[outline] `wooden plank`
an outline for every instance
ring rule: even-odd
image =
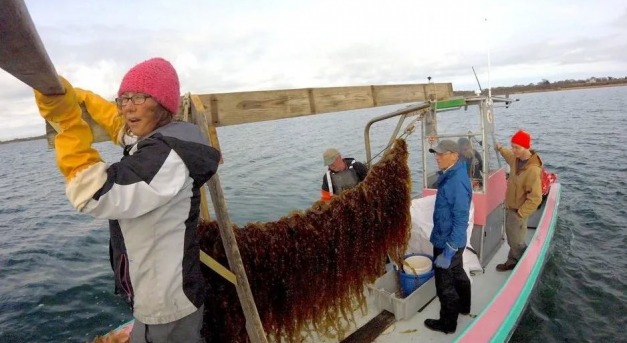
[[[212,124],[216,126],[222,126],[267,120],[279,119],[311,114],[311,107],[309,103],[308,91],[304,89],[265,91],[234,93],[227,93],[199,95],[204,105],[211,108],[211,112]]]
[[[215,173],[208,182],[209,189],[221,237],[229,265],[236,277],[237,281],[235,285],[238,296],[246,321],[246,328],[250,341],[254,343],[268,343],[249,284],[235,236],[222,189],[219,174]],[[207,141],[211,144],[212,140],[206,115],[205,107],[196,96],[187,97],[192,101],[190,105],[191,119],[201,130]],[[217,140],[217,133],[214,139]],[[209,201],[205,200],[205,204]]]
[[[370,86],[363,86],[361,87],[346,87],[318,88],[312,89],[313,99],[317,113],[325,113],[372,107],[373,102],[372,89]]]
[[[321,113],[325,113],[387,105],[423,101],[431,99],[445,100],[453,96],[452,84],[448,83],[433,84],[415,84],[314,88],[248,92],[205,94],[199,96],[206,108],[210,108],[212,124],[216,126],[224,126],[296,117]]]
[[[452,97],[452,87],[450,83],[444,84],[433,84],[399,85],[394,85],[374,86],[377,97],[376,102],[379,106],[427,100],[444,100]]]
[[[98,125],[91,117],[87,111],[83,103],[81,103],[82,117],[84,121],[88,124],[92,132],[94,139],[94,143],[96,142],[111,141],[111,139],[105,130],[105,129]],[[58,131],[54,127],[55,123],[46,122],[46,126],[45,128],[48,147],[54,149],[54,141]]]
[[[59,80],[55,69],[45,49],[23,0],[7,0],[2,2],[2,7],[0,11],[0,67],[26,84],[44,94],[50,95],[66,93]]]
[[[211,115],[206,109],[199,96],[197,95],[191,95],[191,104],[192,102],[191,110],[193,118],[197,118],[203,126],[201,129],[206,133],[210,140],[210,145],[220,151],[221,151],[218,137],[216,128],[211,122]],[[220,163],[223,163],[222,157]]]
[[[192,94],[188,93],[183,98],[182,113],[179,114],[183,121],[190,121],[198,124],[204,136],[209,140],[210,135],[206,128],[206,118],[204,114],[204,107],[192,98]],[[205,221],[210,221],[209,204],[205,183],[200,188],[200,217]]]
[[[222,265],[217,261],[207,254],[204,251],[200,250],[200,258],[201,262],[229,282],[234,285],[237,285],[237,278],[235,274],[234,274],[228,269]]]
[[[422,101],[429,99],[445,100],[453,96],[452,84],[448,83],[434,84],[424,84],[386,85],[294,89],[230,93],[202,94],[192,95],[191,99],[196,105],[192,107],[192,111],[203,112],[207,126],[201,130],[215,133],[216,127],[281,119],[332,112]],[[94,133],[94,142],[109,141],[107,134],[88,118],[85,118]],[[49,143],[54,140],[55,131],[47,128],[47,135]],[[219,148],[219,142],[213,140],[214,147]],[[178,118],[183,118],[183,114],[178,114]],[[209,137],[218,137],[210,133]]]
[[[202,185],[200,188],[200,216],[202,220],[207,222],[211,221],[211,217],[209,211],[209,206],[207,193],[206,189],[206,185]]]
[[[394,314],[385,310],[382,312],[356,331],[340,342],[343,343],[361,343],[372,342],[378,337],[390,326],[396,321]]]
[[[3,2],[0,12],[0,67],[30,87],[46,95],[64,94],[65,90],[60,81],[54,67],[40,38],[23,0],[8,0]],[[49,147],[54,147],[54,138],[57,132],[51,123],[46,122],[46,134]]]
[[[215,173],[209,181],[209,188],[217,219],[223,244],[230,267],[237,278],[236,290],[239,298],[246,321],[246,327],[249,338],[253,343],[266,343],[267,340],[250,287],[233,230],[233,226],[228,213],[218,173]]]
[[[217,132],[213,131],[208,127],[206,113],[204,106],[200,100],[196,95],[191,95],[189,92],[184,98],[184,103],[182,116],[186,122],[187,121],[191,120],[197,124],[209,142],[209,144],[219,150],[219,142],[217,148],[214,142],[217,142]],[[201,194],[201,218],[206,221],[210,221],[209,204],[205,184],[200,188]]]

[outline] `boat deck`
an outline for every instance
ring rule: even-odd
[[[453,334],[445,334],[427,329],[424,324],[424,320],[430,318],[435,319],[439,318],[440,304],[436,296],[427,306],[408,319],[396,321],[391,325],[373,341],[379,343],[418,342],[452,342],[474,319],[490,302],[505,283],[512,272],[497,272],[495,268],[497,264],[504,262],[507,258],[509,247],[504,240],[496,253],[486,267],[484,273],[478,273],[472,277],[472,300],[471,315],[459,315],[457,331]],[[358,309],[355,314],[356,325],[353,325],[349,331],[351,333],[362,327],[381,312],[377,307],[374,297],[366,291],[368,302],[367,313],[363,316]],[[304,342],[338,342],[337,338],[322,337],[316,335],[309,337]],[[531,242],[535,230],[529,229],[526,242]]]

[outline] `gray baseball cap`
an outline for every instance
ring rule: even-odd
[[[431,147],[428,152],[433,153],[458,152],[458,144],[455,142],[451,140],[441,140],[436,147],[432,148]]]
[[[324,165],[327,166],[333,163],[340,154],[338,150],[334,148],[330,148],[326,150],[325,150],[323,154]]]

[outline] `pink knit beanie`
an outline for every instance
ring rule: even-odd
[[[152,58],[136,65],[127,72],[122,81],[117,95],[120,96],[126,92],[133,92],[144,93],[150,96],[171,113],[176,114],[178,110],[180,94],[180,86],[177,74],[171,63],[162,58]]]

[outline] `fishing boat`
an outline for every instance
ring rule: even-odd
[[[333,337],[316,333],[303,336],[303,341],[320,342],[501,342],[508,340],[521,317],[541,274],[555,229],[561,189],[559,182],[551,183],[541,205],[529,222],[528,246],[522,258],[512,271],[496,272],[495,265],[506,260],[508,246],[504,242],[506,167],[501,165],[494,152],[495,108],[506,108],[516,100],[478,93],[474,96],[454,97],[451,83],[430,83],[423,84],[317,88],[195,95],[188,94],[184,97],[178,119],[196,122],[213,146],[219,149],[216,127],[396,104],[411,104],[405,107],[372,119],[364,128],[366,160],[373,163],[369,129],[378,122],[395,118],[399,122],[389,136],[389,148],[398,137],[413,134],[420,126],[422,195],[412,201],[412,207],[421,208],[434,197],[436,174],[428,150],[439,139],[466,138],[481,155],[480,176],[474,182],[472,220],[469,224],[469,261],[477,261],[474,269],[468,271],[472,280],[472,306],[470,315],[460,315],[456,333],[448,335],[428,330],[423,323],[426,318],[439,318],[439,307],[433,278],[428,279],[409,294],[398,294],[402,284],[399,268],[391,263],[375,282],[364,286],[367,312],[356,311],[345,335]],[[10,1],[2,13],[3,36],[7,38],[1,49],[0,67],[40,92],[47,94],[60,94],[64,92],[22,1]],[[242,263],[232,263],[232,273],[201,254],[201,260],[225,278],[241,282],[234,282],[243,295],[240,300],[250,327],[251,342],[267,341],[251,295]],[[239,261],[239,252],[227,247],[237,246],[225,208],[219,206],[224,203],[219,178],[216,173],[209,187],[229,261]],[[451,132],[437,124],[442,116],[470,117],[469,112],[475,113],[476,126]],[[133,326],[132,320],[100,338],[100,342],[123,342]],[[86,113],[85,120],[92,128],[95,142],[110,140],[107,135]],[[421,231],[415,231],[413,222],[431,215],[427,210],[412,211],[412,239],[416,240]],[[202,218],[209,220],[206,191],[203,187]],[[52,146],[56,132],[53,125],[47,124],[47,139]],[[431,253],[424,246],[422,251],[407,251],[407,253]]]
[[[455,138],[468,137],[471,142],[476,138],[482,150],[482,179],[475,183],[473,198],[474,211],[469,229],[470,246],[475,247],[470,254],[477,256],[480,266],[470,273],[472,281],[472,307],[470,315],[459,315],[457,330],[452,336],[427,329],[422,322],[429,318],[439,318],[440,305],[436,297],[433,279],[429,280],[415,291],[419,298],[405,300],[396,292],[399,287],[398,282],[391,288],[383,282],[369,288],[370,311],[358,321],[359,328],[344,341],[349,342],[369,341],[384,342],[504,342],[509,340],[523,314],[533,290],[541,275],[548,254],[556,223],[561,190],[559,182],[551,182],[540,206],[528,222],[527,250],[512,272],[496,272],[496,264],[506,261],[509,247],[505,242],[505,211],[504,204],[507,173],[506,166],[494,165],[494,133],[495,107],[507,108],[515,99],[479,95],[420,104],[375,118],[368,123],[366,130],[366,152],[370,156],[368,131],[371,125],[382,120],[399,117],[399,125],[392,135],[396,135],[401,122],[412,113],[426,111],[418,115],[422,125],[422,199],[433,196],[436,192],[434,183],[438,176],[428,166],[428,151],[434,138]],[[437,117],[443,115],[464,116],[467,108],[473,106],[477,109],[480,130],[473,132],[437,132]],[[464,257],[464,264],[471,260],[466,258],[466,251]]]
[[[312,334],[304,341],[319,342],[501,342],[509,340],[528,303],[533,290],[539,279],[548,254],[556,223],[561,189],[559,182],[551,183],[541,205],[529,221],[528,246],[522,258],[513,270],[508,272],[496,272],[496,265],[506,260],[509,247],[505,242],[505,213],[504,202],[507,173],[506,166],[497,164],[492,142],[495,116],[494,107],[508,107],[515,99],[484,96],[472,96],[420,102],[375,118],[368,122],[364,131],[367,160],[371,161],[370,127],[383,120],[398,119],[396,129],[390,133],[390,142],[400,135],[412,134],[420,123],[422,162],[422,191],[420,196],[412,201],[418,212],[412,211],[412,217],[421,216],[428,219],[433,212],[421,213],[420,204],[436,194],[434,183],[437,175],[429,164],[429,148],[440,138],[469,138],[477,143],[475,149],[482,151],[481,180],[476,180],[473,195],[473,211],[469,228],[469,251],[465,251],[477,261],[470,272],[472,283],[472,309],[470,315],[459,315],[457,331],[452,336],[429,330],[423,324],[425,319],[439,317],[439,303],[436,296],[434,278],[429,279],[408,296],[402,295],[398,271],[393,264],[389,265],[388,272],[364,290],[367,298],[367,313],[356,311],[354,324],[348,331],[348,336],[342,339]],[[478,119],[480,130],[476,131],[445,132],[437,128],[437,117],[442,115],[474,117]],[[111,332],[128,332],[132,321]],[[469,114],[467,108],[477,107],[476,114]]]

